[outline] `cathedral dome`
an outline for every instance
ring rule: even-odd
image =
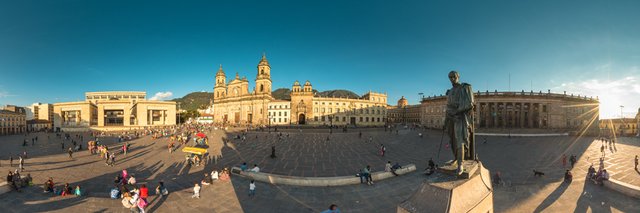
[[[408,103],[407,99],[403,96],[402,95],[401,99],[398,100],[397,104],[399,108],[400,108],[404,107],[408,105]]]

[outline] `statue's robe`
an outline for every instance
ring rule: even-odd
[[[451,89],[447,91],[447,104],[446,113],[445,128],[451,140],[450,141],[451,148],[455,159],[456,158],[459,147],[464,146],[465,151],[464,156],[465,160],[475,160],[475,150],[473,134],[474,134],[473,123],[473,112],[474,102],[473,91],[470,84],[463,83],[454,85]]]

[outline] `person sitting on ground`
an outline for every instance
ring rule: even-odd
[[[81,189],[79,185],[77,185],[74,192],[74,195],[78,196],[82,196],[82,194]]]
[[[132,201],[132,197],[129,192],[125,192],[123,195],[123,200],[122,198],[121,202],[123,206],[124,207],[128,209],[132,212],[138,212],[133,209],[134,207],[138,208],[136,206],[132,204],[131,199]]]
[[[230,180],[230,176],[228,168],[224,168],[221,173],[219,179],[222,181],[226,181]]]
[[[254,167],[249,171],[254,172],[260,172],[260,169],[257,164],[254,164]]]
[[[218,171],[214,168],[212,172],[211,173],[211,179],[213,180],[217,180],[219,179],[219,175]]]
[[[65,183],[64,187],[63,188],[61,196],[71,195],[72,193],[71,194],[72,189],[69,184],[70,183]]]
[[[240,167],[241,171],[246,171],[248,168],[247,164],[248,163],[244,162],[243,163]]]
[[[131,175],[127,182],[127,183],[131,185],[135,185],[136,184],[136,180],[134,176],[135,175]]]
[[[160,181],[158,186],[156,188],[156,194],[161,196],[161,197],[168,194],[168,190],[165,187],[163,182],[161,181]]]
[[[147,189],[146,184],[142,184],[140,188],[139,187],[140,198],[147,199],[148,195],[148,187]]]
[[[573,177],[571,172],[568,170],[566,170],[564,177],[564,181],[567,183],[571,183],[572,181],[572,177]]]
[[[44,187],[44,191],[45,193],[49,192],[53,192],[54,188],[53,189],[54,185],[52,178],[51,177],[45,182]]]
[[[606,169],[604,169],[601,174],[597,177],[597,182],[598,184],[602,184],[605,182],[603,181],[609,180],[609,175]]]
[[[22,179],[22,183],[23,181],[22,185],[25,186],[32,186],[33,184],[33,179],[30,174],[31,173],[28,173],[25,178]]]
[[[592,163],[588,169],[588,173],[587,178],[590,179],[594,179],[595,177],[596,171],[594,167],[593,168],[593,164]]]
[[[399,176],[398,175],[395,171],[401,168],[402,168],[400,164],[397,162],[391,167],[391,171],[395,176]]]
[[[210,185],[212,182],[212,180],[210,176],[208,175],[210,174],[204,173],[204,177],[202,181],[201,182],[202,185]]]

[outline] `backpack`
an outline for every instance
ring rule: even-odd
[[[120,192],[117,188],[113,188],[112,190],[111,188],[110,197],[113,199],[119,199],[120,197]]]

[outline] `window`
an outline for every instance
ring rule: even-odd
[[[284,121],[285,123],[288,122],[286,117],[285,119],[284,117]]]
[[[314,116],[314,121],[318,121],[318,116]]]
[[[278,116],[282,116],[282,112],[278,112]]]
[[[346,117],[343,117],[342,121],[345,122],[346,122]]]
[[[287,116],[287,112],[285,110],[284,115],[285,116]],[[285,121],[286,123],[286,120]]]
[[[317,113],[318,113],[318,108],[314,108],[314,112]]]
[[[366,122],[369,122],[369,117],[366,117],[365,121],[366,119]]]
[[[380,118],[378,116],[377,121],[378,122],[380,122]]]
[[[325,116],[322,116],[321,118],[321,122],[322,120],[324,123],[325,119]]]
[[[278,122],[282,122],[281,118],[278,118]]]
[[[325,113],[325,110],[327,109],[323,108],[322,109],[322,113]]]
[[[332,108],[329,108],[329,113],[332,113]]]
[[[362,122],[363,122],[363,117],[359,117],[359,121]]]

